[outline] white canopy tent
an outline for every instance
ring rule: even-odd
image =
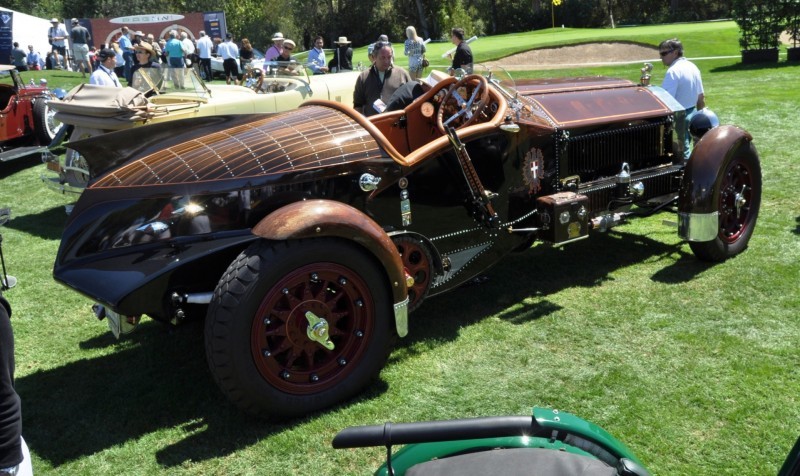
[[[27,52],[27,45],[33,45],[35,51],[39,52],[43,58],[49,52],[51,48],[48,41],[47,32],[51,26],[50,19],[44,19],[22,13],[2,7],[0,7],[0,11],[13,12],[13,17],[12,34],[14,42],[18,42],[23,49]]]

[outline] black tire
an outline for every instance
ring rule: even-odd
[[[39,144],[45,146],[49,145],[56,136],[60,128],[64,125],[55,119],[55,111],[51,110],[47,103],[47,100],[43,98],[37,98],[34,102],[33,107],[34,125],[36,138]]]
[[[356,394],[378,375],[390,353],[394,332],[391,297],[385,274],[367,253],[354,244],[342,240],[320,239],[285,242],[258,241],[243,251],[229,267],[217,286],[205,321],[205,348],[210,371],[221,390],[233,403],[248,413],[262,417],[289,418],[306,414],[336,404]],[[307,311],[328,321],[332,351],[308,337]]]
[[[737,150],[719,169],[714,185],[715,201],[719,203],[719,225],[717,238],[706,242],[690,242],[690,247],[697,258],[705,261],[720,262],[738,254],[745,250],[754,231],[760,207],[762,187],[762,177],[760,163],[757,155],[750,148]]]

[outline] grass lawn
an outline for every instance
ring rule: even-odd
[[[761,155],[764,186],[760,218],[748,250],[734,259],[712,266],[698,261],[663,221],[673,216],[659,215],[616,228],[611,233],[556,249],[538,245],[497,265],[484,285],[463,288],[431,300],[411,316],[410,336],[400,341],[378,381],[355,400],[297,421],[278,423],[251,419],[230,406],[211,380],[203,355],[202,322],[171,329],[148,320],[132,335],[117,342],[90,313],[91,301],[53,282],[51,271],[65,217],[63,206],[75,199],[46,190],[39,178],[43,165],[34,159],[0,165],[0,207],[11,206],[14,219],[1,230],[7,271],[19,279],[19,286],[5,293],[12,305],[17,349],[17,386],[23,400],[24,434],[32,450],[35,474],[367,474],[384,459],[384,449],[332,450],[329,443],[337,431],[349,425],[480,416],[529,414],[531,406],[555,407],[573,413],[605,428],[631,448],[655,475],[774,475],[800,432],[800,205],[796,190],[800,177],[797,77],[800,65],[741,66],[736,59],[700,60],[709,107],[725,122],[748,129]],[[737,29],[729,22],[596,30],[553,30],[481,39],[472,46],[480,62],[535,47],[592,41],[626,40],[655,45],[672,35],[683,39],[689,57],[737,55]],[[518,76],[609,75],[638,80],[638,65],[514,74]],[[47,72],[53,86],[81,81],[77,73]],[[652,81],[659,85],[665,68],[657,63]],[[429,48],[435,58],[449,46],[435,43]]]

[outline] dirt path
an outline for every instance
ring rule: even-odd
[[[608,64],[619,64],[660,61],[657,48],[618,42],[607,42],[549,48],[545,48],[533,50],[506,57],[498,61],[485,63],[490,66],[499,65],[508,70],[530,70],[555,69],[567,67]]]

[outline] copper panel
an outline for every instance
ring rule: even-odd
[[[527,97],[538,103],[559,127],[564,128],[626,120],[631,120],[655,117],[671,114],[673,112],[645,88],[639,87],[627,87],[598,90],[577,91],[549,94],[536,94]]]
[[[595,89],[605,89],[617,87],[629,87],[635,85],[630,80],[597,76],[595,77],[573,78],[559,78],[547,79],[525,80],[517,81],[515,89],[522,95],[527,95],[558,92],[573,91]]]
[[[275,116],[270,116],[199,137],[152,153],[119,168],[98,180],[91,188],[142,186],[166,183],[187,183],[244,178],[298,171],[378,158],[384,154],[372,136],[360,125],[345,113],[327,107],[309,106]]]

